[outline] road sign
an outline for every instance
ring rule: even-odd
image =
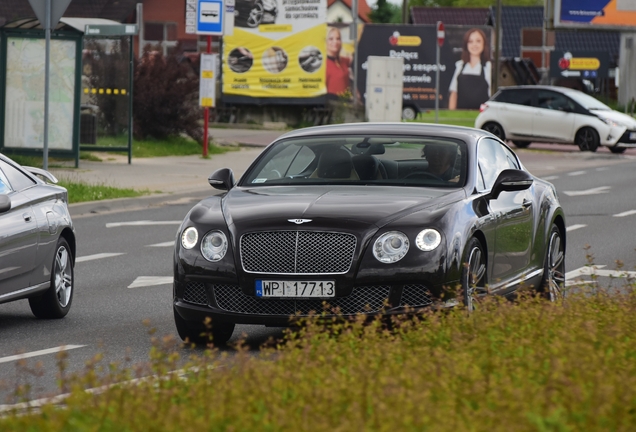
[[[197,6],[196,25],[196,33],[204,35],[223,35],[223,25],[225,10],[223,0],[198,0]]]
[[[601,51],[553,51],[550,56],[550,77],[559,78],[582,78],[586,79],[601,78],[607,78],[608,74],[610,59],[610,53]]]
[[[445,34],[444,25],[442,21],[438,21],[437,24],[437,42],[439,47],[442,47],[444,43],[445,38]]]
[[[36,16],[44,29],[53,28],[57,25],[60,19],[63,15],[71,1],[72,0],[28,0]],[[46,3],[50,1],[50,24],[46,22]]]
[[[200,60],[200,78],[199,101],[199,105],[202,107],[215,107],[216,83],[216,54],[208,54],[202,53]]]
[[[188,34],[195,34],[196,32],[197,3],[197,0],[186,0],[185,17],[185,32]]]

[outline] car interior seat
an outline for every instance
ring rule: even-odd
[[[320,156],[317,167],[310,177],[314,178],[333,179],[349,179],[358,180],[359,178],[355,170],[350,153],[344,149],[340,148],[335,150],[325,150]]]

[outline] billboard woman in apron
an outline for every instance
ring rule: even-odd
[[[490,52],[485,33],[480,29],[472,28],[464,35],[461,60],[456,62],[456,69],[449,88],[449,109],[479,109],[480,104],[488,100],[491,92],[491,79],[492,67],[490,59]]]

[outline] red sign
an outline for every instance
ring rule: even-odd
[[[439,21],[437,23],[437,42],[440,48],[441,47],[442,47],[444,43],[445,35],[444,26],[443,22]]]

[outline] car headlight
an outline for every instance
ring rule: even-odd
[[[198,240],[198,232],[195,227],[190,227],[183,231],[181,238],[181,243],[184,249],[192,249],[196,244]]]
[[[415,241],[416,245],[420,250],[425,251],[431,251],[435,249],[440,245],[441,241],[441,234],[437,230],[433,229],[423,229],[417,236]]]
[[[373,250],[374,257],[379,261],[383,263],[393,263],[398,261],[405,256],[409,248],[409,241],[406,235],[397,231],[393,231],[382,234],[374,243]]]
[[[227,238],[223,232],[219,231],[211,231],[205,235],[201,243],[201,253],[205,259],[212,262],[217,262],[225,257],[228,247],[228,243]]]
[[[609,126],[622,126],[621,124],[611,119],[607,118],[599,117],[599,119]]]

